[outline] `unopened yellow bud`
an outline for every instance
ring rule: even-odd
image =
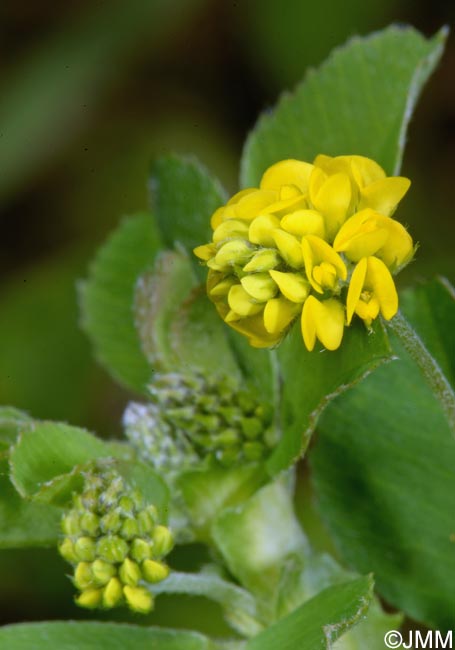
[[[81,590],[81,591],[94,586],[94,582],[93,575],[91,569],[91,565],[86,562],[80,562],[77,566],[74,573],[74,582],[77,588]]]
[[[75,600],[78,605],[86,608],[91,609],[95,608],[99,606],[102,600],[103,590],[99,589],[87,589],[80,594]]]
[[[123,593],[121,584],[118,578],[112,577],[104,589],[102,597],[103,602],[103,606],[107,608],[112,608],[116,606],[122,598]]]
[[[143,587],[137,587],[125,586],[123,589],[124,596],[130,608],[138,613],[147,614],[153,609],[153,599],[151,594]]]
[[[280,257],[278,251],[275,249],[267,248],[257,252],[243,268],[244,272],[254,273],[259,272],[264,272],[274,268],[280,263]]]
[[[218,266],[223,268],[235,265],[243,265],[250,259],[254,252],[254,247],[246,241],[242,239],[237,239],[228,242],[221,246],[215,257],[215,262]]]
[[[140,562],[151,557],[151,549],[149,544],[145,541],[139,538],[135,538],[131,544],[130,551],[130,555],[135,562]]]
[[[75,551],[73,542],[69,538],[65,538],[59,546],[59,551],[63,558],[67,561],[71,563],[77,563],[80,559],[77,555]]]
[[[91,565],[91,572],[96,583],[101,586],[105,585],[115,575],[116,571],[115,567],[111,564],[98,558]]]
[[[119,576],[123,584],[131,586],[136,586],[141,578],[141,572],[139,566],[133,561],[128,558],[126,558],[120,567],[119,572]]]
[[[248,294],[254,299],[260,302],[265,302],[274,297],[278,293],[278,288],[271,276],[267,273],[255,273],[257,274],[248,275],[241,279],[241,284]]]
[[[96,545],[92,538],[85,536],[77,539],[74,545],[74,549],[78,559],[83,561],[90,562],[94,560],[96,556]]]
[[[174,543],[173,537],[171,532],[167,527],[162,525],[155,526],[153,533],[154,553],[157,557],[160,557],[168,554],[172,548]]]
[[[156,583],[161,581],[167,578],[169,574],[169,567],[163,563],[152,560],[145,560],[142,565],[142,572],[145,580],[151,583]]]

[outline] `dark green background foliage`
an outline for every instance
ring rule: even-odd
[[[105,436],[120,435],[120,417],[132,389],[141,389],[148,373],[122,303],[114,323],[105,323],[108,330],[122,333],[122,346],[97,351],[102,360],[128,366],[120,376],[124,389],[118,387],[97,364],[78,320],[76,281],[84,276],[93,253],[122,216],[141,215],[148,207],[147,184],[152,159],[167,153],[195,154],[231,193],[237,188],[242,144],[259,113],[275,103],[280,92],[300,81],[307,67],[319,64],[333,48],[355,34],[365,34],[394,22],[410,22],[428,36],[453,19],[445,3],[412,3],[407,0],[329,2],[251,0],[236,3],[212,0],[83,2],[16,1],[1,6],[0,83],[3,100],[0,110],[0,208],[2,212],[0,318],[0,403],[14,404],[40,418],[62,420],[94,430]],[[414,436],[421,415],[406,408],[403,385],[392,362],[344,397],[351,410],[334,403],[323,419],[311,469],[327,524],[344,559],[362,573],[374,570],[382,594],[420,620],[445,626],[450,623],[446,605],[452,583],[454,547],[444,515],[453,504],[453,447],[437,417]],[[398,215],[421,244],[417,257],[400,279],[403,286],[437,272],[454,279],[453,248],[455,225],[449,214],[453,194],[454,96],[453,39],[449,39],[447,52],[415,117],[402,171],[414,181]],[[0,622],[68,618],[107,618],[104,614],[88,614],[74,607],[64,565],[52,551],[22,549],[0,552]],[[191,627],[217,636],[227,631],[220,608],[207,600],[162,595],[155,613],[144,622]],[[380,113],[402,103],[400,96],[374,96],[374,78],[358,82],[369,91],[376,130],[361,131],[352,97],[353,124],[345,143],[373,142],[376,133],[398,132],[400,116],[388,126]],[[274,129],[266,135],[267,152],[251,138],[242,167],[242,182],[256,180],[269,155],[314,155],[319,146],[314,140],[297,142],[297,150],[274,148]],[[18,502],[2,514],[18,547],[27,543],[15,536],[21,516],[30,518],[44,543],[53,541],[49,532],[59,514],[37,503]],[[419,299],[422,335],[440,347],[440,322],[454,329],[435,292],[407,299],[404,307],[412,320]],[[195,635],[187,638],[151,637],[139,627],[133,628],[138,647],[206,648],[206,640]],[[79,295],[101,313],[117,280],[102,274],[94,290]],[[120,294],[131,292],[135,273],[147,271],[147,260],[121,252],[125,267]],[[145,216],[124,221],[124,228],[151,246],[167,232],[147,230]],[[205,210],[215,206],[223,191],[194,172],[181,182],[199,183],[206,196]],[[194,570],[208,559],[200,548],[176,556],[175,563]],[[397,411],[404,426],[385,437],[380,415],[385,409]],[[431,416],[432,402],[412,373],[406,374],[410,389]],[[367,149],[391,171],[401,153]],[[377,415],[366,432],[360,429],[356,409],[366,407]],[[165,169],[154,166],[154,187],[173,189]],[[299,451],[294,442],[272,462],[274,471]],[[434,350],[448,376],[454,350]],[[38,643],[37,629],[25,629],[15,648],[26,648],[30,638]],[[381,384],[398,383],[390,404],[383,405]],[[377,56],[393,55],[406,75],[406,54],[392,48]],[[305,100],[306,120],[322,120],[316,104]],[[68,630],[55,627],[55,644],[64,644]],[[363,592],[352,590],[345,599],[353,608]],[[292,358],[296,343],[290,340],[279,354]],[[370,469],[353,477],[352,465],[361,462]],[[330,110],[342,103],[344,88],[342,84]],[[431,512],[433,500],[443,499],[441,512]],[[426,526],[424,512],[435,517],[435,526]],[[114,616],[123,622],[134,619],[122,611]],[[272,644],[281,638],[277,629],[270,631]],[[361,375],[361,360],[349,376]],[[440,310],[435,323],[429,314],[435,307]],[[245,360],[250,351],[240,349],[236,354]],[[378,359],[389,352],[378,344]],[[96,647],[96,628],[88,632]],[[434,561],[442,564],[435,580]],[[157,214],[164,209],[158,193]],[[107,254],[116,254],[113,240]],[[362,80],[361,62],[356,72]]]

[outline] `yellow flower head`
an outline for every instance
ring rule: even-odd
[[[312,164],[296,160],[286,160],[276,163],[266,170],[258,187],[240,191],[214,213],[211,219],[213,233],[212,242],[197,247],[193,253],[208,266],[207,292],[224,321],[249,339],[250,344],[256,347],[272,347],[280,341],[293,321],[301,314],[302,335],[307,349],[312,350],[317,339],[329,350],[336,350],[341,343],[345,324],[349,326],[355,313],[369,326],[379,314],[390,320],[398,310],[398,300],[392,275],[410,261],[414,252],[414,245],[406,229],[391,216],[410,186],[410,181],[402,177],[388,177],[376,162],[363,156],[349,155],[333,157],[319,154]]]

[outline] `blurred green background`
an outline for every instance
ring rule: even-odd
[[[394,22],[409,23],[431,36],[443,23],[454,25],[455,5],[438,0],[431,3],[406,0],[321,0],[312,3],[301,0],[139,0],[98,2],[71,0],[57,5],[49,0],[8,0],[0,5],[0,204],[1,220],[0,257],[0,402],[21,407],[37,417],[69,421],[106,435],[120,435],[119,421],[128,397],[96,364],[87,341],[78,324],[76,287],[95,251],[121,217],[147,207],[147,177],[150,160],[166,152],[193,153],[220,178],[230,193],[236,190],[241,145],[260,112],[272,106],[280,93],[300,80],[307,67],[320,63],[332,49],[354,34],[366,34]],[[452,217],[455,165],[455,40],[451,37],[442,63],[420,103],[411,127],[403,173],[413,179],[412,191],[400,208],[399,216],[420,243],[417,259],[400,278],[403,285],[440,272],[454,280],[453,246],[455,223]],[[89,616],[72,605],[70,584],[54,551],[0,552],[0,622],[46,618]],[[220,633],[224,629],[217,607],[204,603],[204,615],[197,624],[201,630]],[[152,619],[170,625],[175,601],[166,610],[166,596]],[[193,607],[184,598],[179,601],[182,626],[194,624]],[[191,553],[195,566],[206,559],[200,551]]]

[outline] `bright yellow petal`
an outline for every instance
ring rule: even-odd
[[[301,326],[302,336],[306,347],[309,351],[313,351],[316,340],[316,327],[315,312],[318,308],[319,302],[314,296],[309,296],[303,306],[301,321]]]
[[[298,269],[303,266],[303,257],[300,242],[292,235],[283,230],[277,229],[274,232],[274,241],[281,255],[287,264],[293,268]]]
[[[345,281],[347,277],[347,269],[342,259],[329,243],[319,237],[312,235],[308,235],[302,239],[302,249],[304,245],[304,241],[310,245],[312,252],[313,264],[315,265],[324,262],[332,264],[336,269],[338,277]]]
[[[219,208],[213,213],[210,223],[212,229],[214,230],[222,223],[225,210],[225,206],[223,206]]]
[[[229,323],[230,327],[248,338],[249,343],[254,347],[261,348],[273,347],[282,337],[281,333],[272,334],[266,331],[264,324],[263,314],[261,313],[244,319]]]
[[[367,270],[367,259],[363,258],[356,266],[352,274],[347,295],[346,303],[347,311],[346,315],[347,317],[347,324],[350,324],[360,298],[361,293],[363,289]]]
[[[269,334],[279,334],[286,328],[297,315],[301,307],[297,304],[288,300],[282,296],[269,300],[265,306],[263,315],[265,328]]]
[[[272,213],[276,216],[280,218],[290,211],[294,211],[300,208],[307,208],[307,203],[305,195],[301,194],[296,195],[289,198],[279,200],[267,206],[267,212]]]
[[[310,234],[323,238],[325,238],[325,229],[324,220],[321,214],[315,210],[305,209],[301,209],[284,216],[281,220],[280,225],[282,229],[291,234],[298,236],[302,236]]]
[[[333,240],[339,228],[346,218],[351,201],[352,195],[351,183],[348,176],[342,173],[338,173],[331,176],[323,183],[318,191],[311,198],[314,208],[320,212],[324,217],[328,238]]]
[[[333,245],[334,250],[339,251],[344,251],[346,247],[353,237],[357,236],[359,233],[366,232],[376,229],[377,225],[377,219],[381,216],[371,209],[365,209],[356,213],[346,220],[346,221],[341,227],[337,235],[334,240]]]
[[[197,247],[193,249],[193,253],[200,259],[204,261],[207,261],[213,257],[216,253],[216,248],[211,244],[202,245]]]
[[[402,177],[388,177],[377,181],[367,186],[361,190],[361,195],[359,209],[369,207],[383,215],[388,216],[393,212],[399,202],[404,196],[410,187],[410,183],[409,179]]]
[[[368,257],[368,266],[366,278],[366,282],[373,290],[374,295],[377,299],[380,307],[381,313],[386,320],[390,320],[398,311],[398,297],[394,281],[386,265],[379,259],[375,257]]]
[[[253,243],[266,247],[273,247],[275,243],[273,235],[274,230],[279,227],[280,223],[279,219],[271,214],[267,214],[255,218],[250,224],[248,232],[248,239]]]
[[[352,155],[354,156],[349,156],[353,178],[360,189],[384,178],[386,175],[381,166],[373,160],[364,156]]]
[[[239,219],[243,219],[247,221],[251,221],[261,213],[268,212],[267,207],[268,206],[276,201],[278,192],[262,190],[257,190],[243,197],[233,206],[234,216]]]
[[[294,185],[298,187],[302,193],[307,193],[309,178],[314,165],[298,160],[288,159],[279,162],[268,168],[261,179],[260,188],[266,190],[279,190],[282,185]]]
[[[251,297],[242,286],[239,284],[231,287],[228,296],[228,303],[230,308],[237,314],[243,317],[254,315],[263,309],[264,305],[253,301]]]
[[[226,296],[229,292],[230,288],[235,284],[239,284],[237,278],[233,276],[229,276],[224,278],[214,286],[210,289],[208,289],[208,293],[212,299],[217,299],[220,297]]]
[[[226,204],[228,206],[238,203],[244,197],[257,191],[257,188],[248,188],[241,190],[235,194],[230,198]]]
[[[343,306],[340,301],[333,299],[329,299],[320,303],[315,311],[316,329],[316,336],[327,350],[335,350],[339,348],[343,336],[345,315]]]
[[[374,254],[382,260],[393,272],[409,262],[412,258],[414,251],[414,247],[413,240],[404,226],[394,219],[387,217],[383,217],[380,224],[387,228],[388,234],[388,238],[384,245]]]
[[[289,300],[295,303],[300,303],[304,302],[308,295],[310,290],[310,285],[300,274],[292,273],[288,273],[271,270],[269,273],[278,286],[282,294]]]
[[[275,296],[278,292],[278,287],[274,280],[268,273],[256,273],[243,277],[241,280],[241,284],[248,294],[255,300],[261,302],[265,302]]]

